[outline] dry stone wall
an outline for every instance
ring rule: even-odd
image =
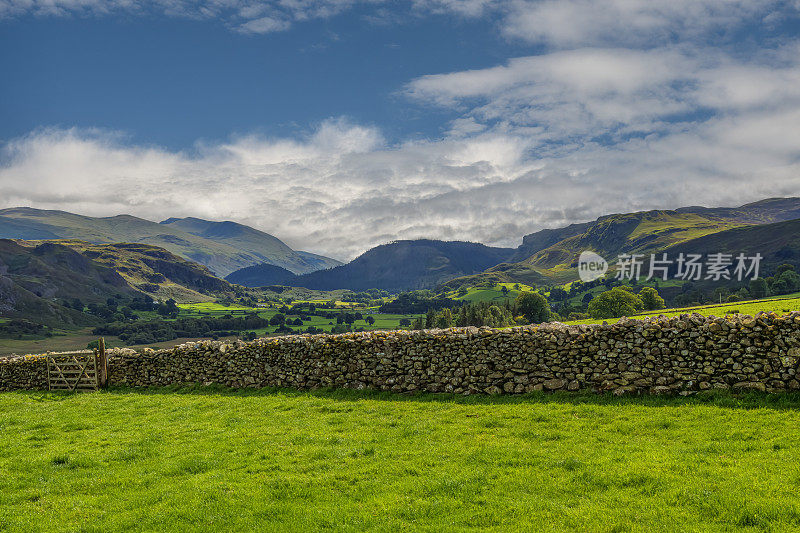
[[[498,330],[486,328],[456,328],[443,330],[374,332],[333,335],[306,335],[259,339],[250,343],[196,342],[165,350],[137,352],[123,349],[109,350],[109,384],[136,387],[199,383],[243,387],[288,387],[298,389],[330,387],[414,392],[418,391],[475,394],[523,393],[539,390],[586,391],[624,393],[685,394],[708,389],[752,389],[771,392],[800,389],[797,373],[800,359],[800,312],[782,316],[767,314],[721,318],[686,315],[638,320],[624,320],[612,325],[567,325],[555,323]],[[0,361],[0,389],[47,388],[40,357],[31,357]]]

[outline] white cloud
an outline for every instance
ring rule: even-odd
[[[797,16],[797,4],[783,0],[674,0],[664,1],[642,0],[519,0],[510,2],[511,7],[504,24],[504,31],[508,36],[558,47],[578,47],[590,45],[607,46],[611,44],[619,45],[650,46],[694,38],[711,32],[724,33],[746,24],[769,25],[786,16]]]
[[[347,259],[372,246],[397,238],[434,238],[470,240],[515,247],[524,233],[617,212],[688,205],[735,205],[765,197],[798,194],[800,168],[800,113],[773,109],[711,119],[693,128],[653,137],[631,139],[609,147],[586,141],[568,151],[535,159],[525,153],[538,139],[495,128],[464,137],[386,146],[378,131],[338,120],[327,122],[303,139],[242,138],[223,145],[202,147],[192,154],[126,145],[120,137],[95,131],[43,130],[7,145],[0,170],[0,206],[30,205],[104,216],[127,212],[156,220],[170,216],[196,216],[214,219],[230,219],[253,225],[286,240],[291,246]]]
[[[285,30],[289,28],[291,24],[288,22],[283,20],[279,20],[272,17],[262,17],[260,18],[251,20],[239,26],[240,31],[247,33],[262,34]]]
[[[505,65],[486,69],[420,77],[408,83],[406,93],[420,101],[465,110],[465,115],[459,123],[475,128],[496,123],[508,128],[538,128],[529,130],[530,138],[543,146],[557,143],[567,151],[572,150],[571,143],[608,135],[618,140],[634,134],[644,135],[665,134],[688,127],[694,128],[698,113],[709,114],[742,113],[758,109],[792,109],[800,104],[800,60],[796,55],[789,60],[779,51],[752,61],[739,61],[715,49],[662,48],[654,50],[604,49],[581,49],[513,59]]]
[[[117,13],[162,13],[167,16],[189,18],[217,18],[234,30],[250,34],[261,34],[287,30],[295,22],[333,16],[358,4],[380,3],[385,0],[202,0],[198,1],[180,0],[0,0],[0,18],[31,14],[38,16],[64,16],[79,15],[105,16]]]

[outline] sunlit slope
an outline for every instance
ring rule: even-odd
[[[206,225],[206,229],[196,234],[181,228],[181,224],[161,224],[129,215],[121,215],[110,217],[90,217],[61,211],[43,210],[22,207],[0,210],[0,238],[39,239],[75,239],[98,244],[127,242],[148,244],[163,248],[181,257],[205,265],[221,277],[241,268],[266,262],[297,272],[308,272],[325,267],[327,258],[315,259],[294,251],[275,237],[246,226],[232,223],[217,223],[194,219]],[[197,229],[195,224],[188,229]]]
[[[513,256],[518,258],[522,250],[533,251],[537,245],[546,244],[555,236],[574,234],[534,252],[528,257],[516,262],[497,265],[480,274],[452,281],[448,287],[479,285],[488,281],[538,284],[565,283],[577,279],[577,261],[581,251],[594,250],[613,264],[620,254],[649,254],[677,248],[691,242],[708,249],[705,253],[743,250],[745,241],[751,244],[767,243],[775,250],[788,246],[791,250],[798,247],[787,239],[786,233],[792,221],[800,217],[800,198],[781,198],[765,200],[737,208],[717,208],[689,207],[676,210],[660,210],[603,216],[592,223],[572,225],[561,230],[547,230],[526,236],[524,243]],[[718,241],[714,240],[713,235],[724,235]],[[728,233],[739,229],[742,233]]]

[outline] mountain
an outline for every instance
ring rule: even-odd
[[[769,275],[780,265],[786,263],[794,265],[800,271],[800,218],[797,219],[769,224],[754,225],[728,230],[688,241],[667,248],[663,251],[668,254],[668,258],[676,258],[680,253],[689,254],[699,254],[703,255],[721,253],[738,255],[740,252],[751,258],[757,253],[762,256],[760,272],[762,276]]]
[[[481,244],[465,242],[450,242],[431,240],[402,240],[372,248],[346,265],[295,277],[289,284],[313,289],[328,290],[343,288],[354,290],[363,290],[374,288],[393,291],[398,290],[429,288],[454,277],[480,272],[507,259],[513,253],[513,249],[489,247]]]
[[[7,318],[27,318],[40,323],[61,326],[93,324],[95,319],[62,304],[78,298],[85,303],[105,303],[110,298],[137,298],[146,294],[160,301],[172,298],[179,302],[195,302],[235,296],[235,290],[229,283],[216,277],[205,267],[179,257],[164,249],[144,244],[128,243],[98,245],[77,240],[41,241],[28,241],[0,239],[0,316]]]
[[[148,294],[158,300],[174,299],[179,302],[208,301],[224,295],[230,295],[233,291],[229,283],[215,276],[207,267],[184,259],[162,248],[138,243],[123,243],[99,245],[78,241],[56,241],[61,245],[69,247],[95,262],[116,271],[130,287]]]
[[[227,282],[213,275],[208,268],[179,257],[164,249],[149,245],[133,243],[105,244],[94,244],[79,240],[29,241],[0,239],[0,264],[5,264],[9,275],[17,276],[16,282],[39,297],[53,300],[78,298],[87,302],[95,301],[104,302],[111,293],[127,296],[140,296],[145,293],[158,300],[173,298],[179,302],[205,301],[233,294],[233,287]],[[25,270],[18,269],[21,264]]]
[[[140,294],[130,287],[123,277],[113,269],[95,262],[69,247],[52,243],[33,245],[23,242],[0,239],[0,316],[7,318],[35,318],[37,322],[52,325],[84,325],[92,323],[92,319],[80,312],[62,306],[54,300],[79,298],[87,302],[104,302],[107,298],[117,294],[131,296]]]
[[[296,275],[291,272],[283,268],[265,263],[262,264],[246,267],[230,274],[225,278],[228,282],[250,287],[258,287],[274,285],[284,285],[291,284]]]
[[[230,221],[216,222],[190,217],[185,218],[169,218],[159,224],[178,229],[199,237],[230,246],[260,259],[259,264],[265,263],[278,266],[297,274],[308,273],[341,265],[342,263],[333,259],[305,252],[297,252],[275,237],[251,227]]]
[[[59,239],[80,240],[97,244],[126,242],[147,244],[163,248],[183,258],[205,265],[218,275],[223,276],[241,268],[266,262],[286,268],[296,273],[307,273],[328,265],[339,264],[334,260],[296,252],[271,235],[233,222],[211,222],[198,219],[169,219],[162,224],[129,215],[119,215],[111,217],[89,217],[61,211],[44,210],[23,207],[0,210],[0,238],[23,239]]]
[[[749,224],[764,224],[789,220],[800,218],[800,198],[794,197],[787,198],[771,198],[733,208],[711,208],[694,206],[676,209],[680,213],[691,213],[709,216],[717,216]]]
[[[755,227],[800,218],[800,198],[773,198],[733,208],[686,207],[674,210],[659,210],[607,215],[592,222],[571,225],[564,228],[544,230],[524,236],[522,244],[512,256],[510,262],[493,266],[482,273],[449,281],[448,288],[494,282],[520,282],[530,284],[564,283],[577,278],[576,269],[578,255],[585,250],[592,250],[613,263],[619,254],[628,253],[650,254],[687,242],[739,228]]]
[[[550,260],[545,259],[545,264],[552,263],[552,259],[558,259],[559,250],[573,251],[578,248],[610,253],[651,248],[657,249],[663,246],[738,226],[771,223],[800,218],[800,198],[771,198],[733,208],[710,208],[697,206],[685,207],[674,210],[658,210],[605,215],[592,222],[575,224],[562,228],[541,230],[523,237],[523,243],[514,254],[512,261],[517,262],[530,259],[538,252],[553,248],[543,256],[550,256]]]

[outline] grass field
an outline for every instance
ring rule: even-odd
[[[65,351],[86,348],[88,343],[98,338],[91,334],[93,327],[69,330],[59,330],[56,336],[38,339],[10,339],[0,338],[0,356],[16,354],[43,353],[49,351]],[[226,305],[210,302],[179,304],[180,311],[179,318],[221,317],[229,314],[235,317],[255,313],[267,320],[279,312],[277,308],[252,308],[236,304]],[[366,330],[390,330],[399,329],[399,321],[404,318],[411,320],[421,315],[407,315],[375,313],[374,310],[357,309],[351,312],[360,311],[365,316],[353,324],[353,329],[360,328]],[[329,333],[337,321],[318,316],[310,316],[310,320],[304,321],[302,326],[290,326],[296,330],[305,330],[311,325]],[[150,347],[157,348],[167,348],[193,339],[180,338],[174,340],[138,346],[132,348]],[[270,326],[253,330],[258,336],[274,335],[278,326]],[[118,337],[106,337],[106,345],[110,347],[127,346]],[[165,319],[152,312],[137,311],[141,320]],[[371,325],[364,320],[369,313],[376,321]],[[347,309],[336,309],[336,313],[345,312]],[[291,315],[291,319],[297,318]]]
[[[514,301],[522,291],[530,291],[534,289],[528,285],[520,283],[495,283],[492,287],[478,286],[468,287],[466,294],[461,294],[457,291],[450,291],[445,295],[456,300],[475,302],[486,302],[503,303],[507,300]],[[507,293],[503,293],[502,286],[509,290]],[[514,288],[519,286],[519,289]]]
[[[774,312],[780,314],[784,314],[795,311],[800,311],[800,293],[795,293],[759,300],[750,300],[730,303],[693,307],[666,309],[649,312],[633,316],[628,318],[641,318],[661,315],[672,316],[689,313],[697,313],[707,316],[724,316],[728,314],[745,314],[754,315],[760,312]],[[585,324],[602,323],[603,319],[586,319],[567,323],[574,324]],[[620,319],[605,319],[609,323],[614,323]]]
[[[348,391],[314,393],[187,389],[101,392],[69,396],[50,393],[2,393],[0,404],[0,531],[301,531],[334,530],[653,531],[785,531],[800,530],[800,396],[703,396],[685,399],[544,395],[501,397],[402,396]]]
[[[277,308],[252,308],[234,304],[227,306],[216,303],[193,303],[191,304],[179,304],[181,311],[180,317],[200,317],[221,316],[229,314],[235,317],[255,312],[263,318],[270,318],[279,312]],[[408,315],[377,313],[372,310],[356,309],[352,312],[361,311],[365,319],[370,314],[375,320],[375,324],[369,325],[364,319],[356,321],[353,325],[354,328],[362,328],[366,330],[393,329],[398,329],[400,320],[404,318],[411,320],[420,315],[406,314]],[[329,332],[336,323],[336,320],[312,315],[309,320],[303,322],[303,326],[294,326],[294,329],[304,329],[313,326]],[[253,330],[259,335],[265,335],[274,333],[278,326],[270,326],[270,327]],[[336,309],[335,313],[347,312],[345,309]]]

